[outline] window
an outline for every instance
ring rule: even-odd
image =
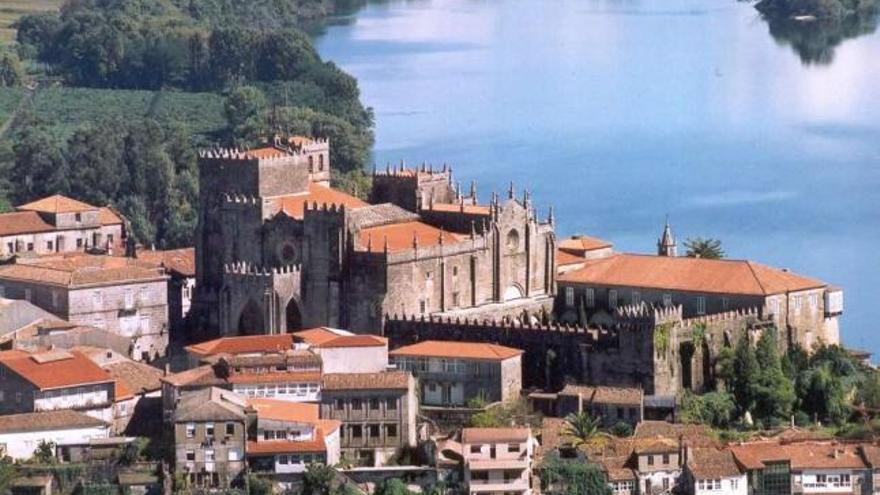
[[[574,288],[572,287],[566,287],[565,290],[565,303],[567,307],[573,307],[574,305]]]
[[[54,249],[54,244],[52,240],[46,242],[46,247],[48,251],[53,251]]]
[[[393,411],[397,409],[397,400],[393,398],[390,398],[386,400],[386,410],[389,411]]]
[[[225,433],[228,437],[235,434],[235,424],[230,422],[227,422],[225,426]]]
[[[618,304],[618,291],[614,289],[608,290],[608,304],[609,308],[613,309],[617,308]]]
[[[730,305],[729,302],[729,298],[725,297],[723,297],[721,298],[722,310],[725,311],[729,310]]]
[[[386,436],[390,438],[398,437],[397,436],[397,425],[392,424],[388,424],[387,426],[386,424]]]
[[[124,307],[127,308],[132,308],[134,305],[134,293],[130,290],[126,290],[124,296]]]
[[[669,454],[663,454],[662,457],[662,461],[664,465],[668,465],[670,461],[670,457]]]
[[[114,238],[113,234],[108,234],[107,236],[107,240],[108,244],[112,245],[113,243]]]
[[[53,290],[51,294],[52,294],[52,306],[57,308],[59,306],[60,296],[58,292]]]
[[[652,455],[648,455],[647,458],[647,465],[652,466],[654,465],[654,456]]]
[[[361,410],[362,408],[362,403],[361,399],[357,398],[351,400],[351,409],[354,410]]]
[[[460,304],[460,297],[459,292],[453,292],[452,297],[452,303],[454,307],[458,307]]]
[[[802,296],[793,296],[794,309],[795,313],[800,312],[802,304]]]
[[[310,155],[309,157],[308,155],[308,170],[311,174],[314,170],[314,157]]]
[[[426,312],[426,301],[423,299],[422,298],[419,302],[419,312],[422,313],[422,314]]]
[[[362,426],[358,425],[351,425],[350,427],[351,437],[353,438],[360,439],[362,436]]]
[[[82,238],[77,238],[76,241],[76,247],[78,248],[82,248],[83,244],[83,242]]]
[[[206,423],[205,428],[206,432],[206,436],[210,437],[214,437],[215,427],[214,423]]]
[[[631,295],[631,302],[633,305],[637,305],[641,303],[641,295],[639,291],[632,290]]]
[[[520,444],[516,443],[512,443],[507,445],[507,451],[510,453],[516,453],[520,452]]]
[[[378,425],[369,425],[368,430],[370,439],[371,438],[379,438],[380,436],[380,426]]]
[[[196,427],[194,423],[188,423],[186,426],[186,437],[189,438],[194,438],[195,434]]]
[[[186,460],[191,462],[195,461],[195,454],[194,450],[187,450],[186,453]]]
[[[207,449],[204,451],[205,461],[206,462],[214,462],[215,460],[215,451],[212,449]]]
[[[706,313],[706,301],[705,296],[697,296],[696,301],[697,308],[696,310],[697,314],[702,315]]]
[[[623,419],[625,416],[624,408],[620,407],[618,407],[616,412],[617,414],[617,418],[619,419]]]
[[[591,308],[595,306],[595,288],[587,288],[584,293],[585,303],[586,307]]]
[[[458,273],[458,268],[457,266],[453,266],[452,271],[452,275],[453,277],[457,277]]]
[[[476,454],[481,453],[482,449],[482,446],[480,445],[472,445],[470,448],[470,453],[472,454]]]
[[[28,244],[27,242],[27,251],[31,252],[34,251],[34,244],[33,242],[29,242]]]
[[[81,213],[75,213],[75,221],[77,222],[81,222],[82,220]]]
[[[433,278],[433,273],[430,271],[429,271],[425,273],[425,278],[427,281],[431,281]]]
[[[278,463],[282,465],[287,465],[289,462],[289,457],[285,455],[282,455],[278,456]]]
[[[31,301],[32,293],[31,289],[27,288],[29,289],[25,289],[25,298],[27,301]]]
[[[319,171],[323,171],[324,167],[324,155],[322,154],[320,155],[318,155],[319,161]]]
[[[340,411],[344,409],[344,403],[343,399],[336,399],[335,404],[335,409]]]
[[[810,308],[811,310],[815,310],[818,306],[818,295],[816,294],[810,294],[809,297],[809,302]]]
[[[672,295],[667,293],[663,295],[663,303],[664,307],[668,307],[672,306],[673,302]]]
[[[662,486],[664,490],[667,490],[669,487],[669,478],[664,477],[662,480]]]
[[[731,489],[736,490],[738,489],[738,484],[739,480],[735,478],[731,478],[730,481]]]
[[[15,251],[14,247],[15,247],[14,243],[12,242],[8,242],[7,245],[7,252],[10,253],[14,253]]]
[[[370,410],[379,410],[380,408],[380,404],[379,399],[375,398],[371,398],[369,402],[369,406]]]

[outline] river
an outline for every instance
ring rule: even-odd
[[[611,240],[619,251],[652,252],[667,214],[679,240],[698,236],[719,238],[730,257],[752,259],[820,278],[845,288],[846,310],[841,326],[844,343],[880,354],[880,339],[872,330],[880,318],[880,303],[874,299],[880,286],[880,39],[875,24],[842,27],[840,32],[792,32],[774,26],[774,34],[749,4],[728,0],[413,0],[371,3],[354,14],[337,18],[315,38],[319,51],[358,78],[365,104],[374,108],[376,119],[375,162],[450,163],[462,181],[476,180],[480,196],[487,199],[492,190],[506,191],[509,179],[531,191],[542,215],[555,206],[559,237],[581,232]]]

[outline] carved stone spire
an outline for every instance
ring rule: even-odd
[[[677,256],[677,245],[669,223],[668,215],[667,214],[664,230],[657,244],[658,256],[666,256],[673,257]]]

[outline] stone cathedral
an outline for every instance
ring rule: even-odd
[[[195,305],[197,327],[221,335],[277,333],[321,325],[346,328],[356,332],[381,332],[387,316],[400,314],[455,318],[520,320],[521,316],[551,310],[555,280],[555,239],[552,213],[540,220],[527,192],[517,195],[512,185],[504,198],[494,194],[488,204],[479,204],[474,183],[466,194],[455,184],[451,168],[394,166],[374,173],[368,202],[330,187],[331,167],[329,141],[295,137],[279,139],[258,149],[212,149],[199,154],[200,213],[196,245],[197,289]]]

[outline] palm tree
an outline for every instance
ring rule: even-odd
[[[565,417],[566,423],[562,432],[572,438],[574,447],[582,446],[591,446],[608,439],[610,436],[600,430],[600,419],[591,417],[587,412],[580,412],[578,413],[571,413]]]
[[[721,241],[717,239],[696,237],[698,238],[688,238],[684,244],[687,249],[686,256],[696,258],[717,259],[726,257],[726,254],[721,247]]]

